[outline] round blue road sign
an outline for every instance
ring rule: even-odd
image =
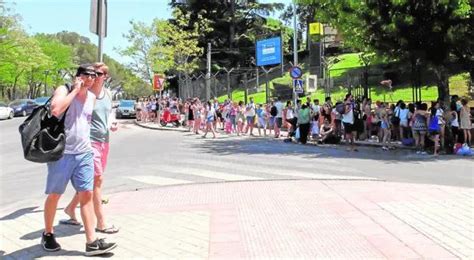
[[[300,79],[303,74],[303,72],[301,68],[296,66],[294,66],[290,68],[290,74],[291,78],[296,79]]]

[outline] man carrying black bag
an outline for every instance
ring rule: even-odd
[[[59,199],[64,192],[70,179],[73,186],[78,193],[81,209],[81,214],[86,236],[86,250],[85,254],[89,256],[103,254],[116,247],[116,243],[107,243],[102,239],[97,239],[94,229],[94,212],[92,199],[93,195],[94,171],[93,155],[90,140],[90,133],[92,113],[96,97],[88,90],[94,82],[96,75],[93,65],[81,65],[77,70],[76,77],[70,92],[65,86],[61,86],[56,89],[51,102],[51,114],[58,118],[65,115],[65,123],[66,143],[63,157],[57,161],[47,162],[48,172],[46,191],[47,197],[44,208],[45,231],[42,236],[42,245],[45,251],[57,251],[61,249],[55,238],[53,227],[54,219]]]

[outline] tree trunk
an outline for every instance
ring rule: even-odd
[[[470,79],[467,85],[468,85],[468,94],[471,98],[472,100],[474,97],[474,65],[469,71]]]
[[[438,97],[438,98],[444,102],[444,104],[449,104],[450,99],[449,86],[449,80],[446,68],[443,66],[438,66],[435,71],[437,77]]]
[[[232,49],[233,47],[234,38],[235,32],[235,0],[231,0],[230,2],[231,8],[230,6],[231,16],[231,22],[229,28],[229,48]]]

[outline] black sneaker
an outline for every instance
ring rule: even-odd
[[[61,247],[57,242],[53,233],[47,233],[47,234],[43,232],[42,237],[41,243],[45,251],[52,252],[61,250]]]
[[[104,239],[96,239],[94,242],[86,244],[86,250],[85,255],[87,256],[91,256],[103,254],[108,252],[114,249],[117,245],[116,243],[106,243]]]

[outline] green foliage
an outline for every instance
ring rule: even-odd
[[[33,98],[42,95],[50,95],[55,87],[65,81],[67,75],[72,76],[77,64],[97,62],[97,47],[87,38],[71,32],[62,32],[55,34],[39,34],[31,36],[24,31],[21,25],[19,16],[11,13],[13,12],[0,5],[0,99],[5,100],[28,97]],[[104,61],[109,67],[109,73],[114,80],[112,85],[126,85],[133,93],[132,86],[145,85],[138,78],[122,65],[104,54]]]
[[[213,55],[213,59],[221,67],[225,67],[229,68],[238,66],[245,67],[251,66],[251,58],[255,54],[254,43],[256,39],[273,35],[280,34],[280,28],[276,28],[272,25],[268,25],[264,16],[283,8],[283,4],[274,3],[268,4],[264,4],[254,0],[241,1],[237,0],[220,1],[210,0],[194,0],[186,1],[186,4],[182,4],[182,1],[172,0],[170,4],[174,10],[178,9],[184,14],[190,17],[187,24],[178,25],[178,28],[184,31],[192,31],[195,23],[202,19],[209,21],[209,27],[213,29],[205,32],[198,37],[198,46],[202,48],[206,48],[209,41],[214,49],[220,49]],[[204,69],[206,64],[204,55],[201,55],[200,69]]]

